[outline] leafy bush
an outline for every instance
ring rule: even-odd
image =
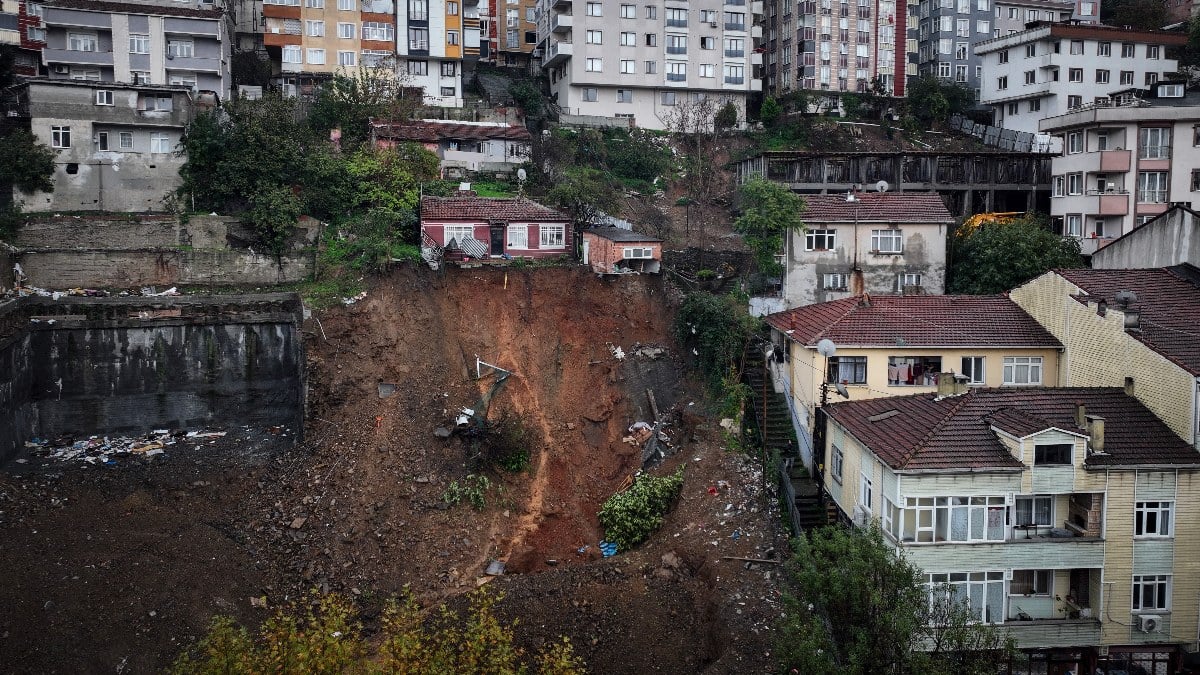
[[[443,501],[454,507],[465,501],[477,510],[482,510],[486,505],[486,493],[490,487],[490,481],[486,476],[475,474],[468,474],[461,483],[456,480],[452,481],[442,496]]]
[[[699,368],[713,388],[719,389],[722,379],[727,376],[731,367],[740,372],[740,361],[746,342],[759,325],[759,321],[749,315],[745,304],[739,297],[732,295],[719,295],[698,291],[686,296],[677,314],[674,329],[677,340],[686,347],[695,351]]]
[[[644,541],[661,526],[667,513],[682,490],[684,479],[683,466],[669,476],[657,477],[644,474],[637,476],[629,488],[613,495],[603,504],[598,516],[607,540],[617,543],[621,550],[628,550]]]
[[[388,602],[381,617],[381,631],[370,639],[364,637],[357,611],[349,601],[337,595],[315,595],[306,609],[292,603],[266,622],[255,637],[229,617],[215,617],[206,636],[178,657],[168,672],[178,675],[218,675],[263,673],[294,674],[351,674],[388,673],[406,675],[481,675],[502,674],[575,675],[585,672],[585,666],[565,637],[549,645],[531,658],[514,643],[514,623],[505,623],[495,613],[495,604],[504,597],[481,590],[470,593],[470,605],[464,617],[444,606],[426,616],[408,591]]]
[[[406,208],[399,211],[379,208],[346,218],[339,227],[328,229],[322,259],[323,266],[346,266],[359,272],[378,273],[386,271],[395,259],[420,260],[420,249],[412,241],[415,237],[417,219],[413,212]]]

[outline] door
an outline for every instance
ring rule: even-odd
[[[492,224],[490,228],[490,254],[494,256],[499,256],[505,253],[505,232],[506,226],[501,223],[499,224]]]

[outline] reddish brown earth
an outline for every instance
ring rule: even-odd
[[[273,607],[313,587],[347,593],[369,608],[407,585],[424,601],[462,603],[462,593],[488,581],[482,572],[493,558],[506,561],[508,574],[489,583],[504,593],[501,612],[519,620],[518,639],[530,648],[567,634],[595,673],[750,673],[771,671],[769,627],[779,611],[775,566],[725,558],[764,558],[786,547],[756,465],[724,449],[716,421],[704,417],[704,403],[669,335],[676,292],[664,279],[643,277],[602,280],[577,268],[529,270],[403,270],[374,286],[362,302],[320,313],[305,324],[310,369],[306,442],[297,448],[257,430],[233,430],[222,442],[104,468],[77,465],[9,464],[0,475],[1,590],[0,662],[6,672],[154,672],[161,669],[220,612],[254,625],[271,610],[251,606],[250,598],[264,596]],[[655,473],[686,465],[685,493],[659,533],[641,548],[599,560],[597,507],[640,466],[640,448],[622,440],[630,423],[651,418],[647,388],[666,418],[674,452]],[[489,419],[519,418],[530,432],[531,466],[524,473],[488,472],[492,485],[483,511],[443,503],[447,485],[466,476],[467,442],[434,436],[461,407],[474,407],[493,379],[474,380],[476,357],[515,373],[493,399]],[[635,344],[665,346],[661,358],[633,355]],[[396,383],[396,394],[381,399],[378,384]],[[610,344],[631,355],[615,359]]]

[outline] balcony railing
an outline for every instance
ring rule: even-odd
[[[675,55],[686,54],[687,50],[686,46],[668,46],[665,53]]]
[[[686,80],[686,74],[678,73],[668,73],[666,77],[667,81],[674,82],[682,82]]]
[[[1143,145],[1139,146],[1139,151],[1138,158],[1151,160],[1162,159],[1170,159],[1170,144],[1162,144],[1160,145]]]
[[[665,23],[666,27],[688,27],[688,22],[686,18],[684,19],[667,19]]]
[[[1143,190],[1139,189],[1137,193],[1137,201],[1140,203],[1166,203],[1168,195],[1168,190],[1164,189],[1160,190]]]
[[[740,58],[745,56],[745,49],[726,49],[724,53],[726,57],[736,58]]]
[[[725,76],[724,80],[726,84],[732,84],[739,85],[744,84],[744,77],[740,76]]]
[[[745,31],[746,26],[745,23],[733,23],[725,22],[725,30],[734,31]]]

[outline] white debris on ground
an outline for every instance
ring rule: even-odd
[[[31,457],[62,463],[71,462],[81,462],[89,464],[116,465],[119,460],[139,457],[148,459],[165,453],[174,448],[191,448],[207,444],[214,444],[230,432],[223,430],[196,430],[190,431],[160,429],[138,436],[104,436],[94,435],[82,440],[72,438],[46,439],[34,438],[24,444]],[[292,432],[286,427],[271,427],[267,431],[286,438]],[[26,459],[17,459],[18,463],[26,463]]]

